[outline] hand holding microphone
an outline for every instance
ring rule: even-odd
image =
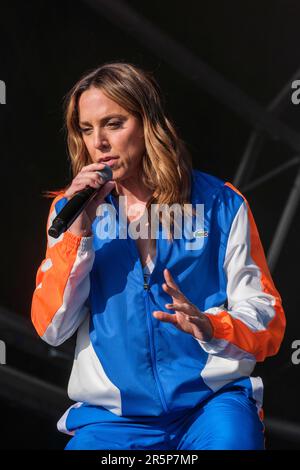
[[[53,221],[51,226],[48,231],[50,236],[57,238],[70,227],[70,231],[76,235],[83,236],[91,236],[91,226],[96,216],[96,211],[99,204],[103,202],[107,194],[110,193],[115,186],[115,182],[111,181],[112,175],[112,169],[107,165],[99,163],[94,163],[84,167],[76,176],[67,190],[64,196],[69,200],[64,207]]]

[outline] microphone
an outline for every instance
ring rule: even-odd
[[[73,196],[66,204],[63,208],[58,214],[53,221],[51,226],[48,231],[49,235],[54,238],[57,238],[70,227],[74,221],[84,209],[90,201],[96,194],[100,188],[95,188],[89,187],[80,191]],[[112,172],[111,168],[106,164],[105,167],[101,170],[96,171],[104,181],[103,186],[107,181],[112,180]]]

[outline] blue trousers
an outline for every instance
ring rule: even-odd
[[[75,434],[67,444],[65,450],[187,450],[264,450],[264,426],[258,415],[255,401],[247,396],[243,389],[229,389],[215,394],[203,403],[193,409],[168,414],[160,416],[143,416],[121,417],[108,411],[104,421],[84,426],[76,430]]]

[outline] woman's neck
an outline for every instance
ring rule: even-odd
[[[127,181],[123,183],[123,182],[117,183],[116,181],[116,185],[112,193],[116,197],[121,196],[126,196],[129,204],[140,202],[141,203],[146,203],[152,196],[153,192],[141,182],[136,185],[136,180],[131,183]]]

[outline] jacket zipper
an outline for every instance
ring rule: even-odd
[[[142,275],[143,281],[143,291],[145,302],[147,321],[148,330],[149,334],[150,352],[152,363],[152,367],[156,383],[161,401],[163,408],[165,412],[169,411],[165,398],[162,386],[161,385],[156,365],[156,357],[154,344],[153,321],[152,315],[150,307],[150,301],[149,297],[150,287],[152,275],[155,269],[157,262],[156,262],[152,272],[151,272],[147,283],[144,277],[143,269],[139,254],[137,248],[136,244],[134,240],[132,240],[136,252],[138,256],[138,261]],[[156,242],[156,260],[158,256],[158,242]]]
[[[159,380],[156,364],[153,329],[151,314],[149,303],[150,280],[155,267],[149,277],[149,283],[145,282],[142,264],[140,258],[135,241],[131,239],[131,243],[133,243],[135,251],[137,255],[139,265],[143,281],[143,292],[145,300],[147,319],[147,323],[149,336],[150,346],[150,352],[154,376],[163,408],[165,412],[169,411],[167,406],[162,387]],[[119,215],[118,207],[114,203],[112,198],[113,205],[116,209],[116,210]],[[156,242],[156,258],[158,253],[158,242]]]
[[[144,295],[146,307],[147,321],[149,335],[150,345],[150,351],[152,362],[152,366],[155,379],[160,397],[161,401],[164,411],[168,412],[168,407],[165,399],[163,390],[160,382],[156,365],[156,357],[154,343],[154,338],[152,320],[152,316],[149,303],[149,295],[150,287],[148,283],[144,283]]]

